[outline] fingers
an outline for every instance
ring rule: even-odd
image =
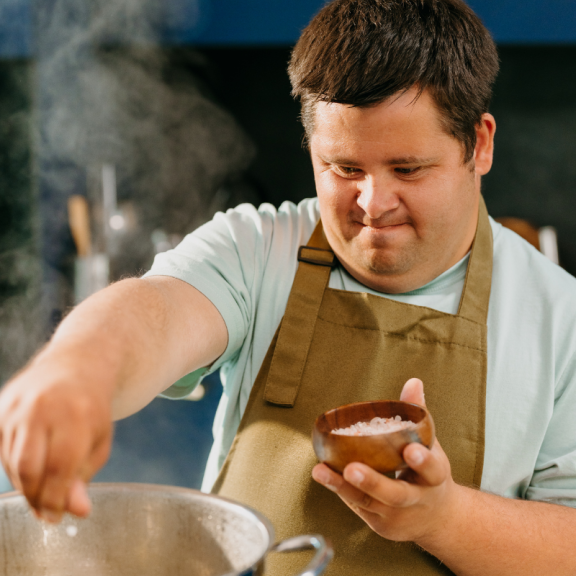
[[[51,521],[58,522],[65,511],[69,493],[74,482],[78,477],[79,469],[88,456],[91,447],[90,437],[85,433],[75,433],[70,427],[52,429],[49,436],[48,449],[43,475],[43,481],[35,504],[38,510]]]
[[[111,415],[111,399],[107,391],[86,382],[86,374],[57,363],[48,367],[34,363],[4,387],[0,394],[0,459],[13,486],[24,494],[37,515],[56,523],[66,511],[84,517],[91,511],[85,485],[107,459],[110,451],[112,426]]]
[[[12,472],[14,479],[13,485],[17,489],[24,493],[30,502],[36,502],[42,479],[42,474],[45,464],[47,452],[47,440],[37,427],[32,426],[31,428],[18,429],[14,439],[9,462],[9,468]]]
[[[313,478],[317,481],[338,494],[352,509],[356,508],[376,514],[385,514],[387,507],[404,507],[414,505],[419,499],[418,487],[403,481],[393,480],[382,475],[365,465],[356,463],[347,466],[342,477],[324,465],[317,465],[313,470]]]
[[[423,388],[423,384],[421,380],[416,378],[412,378],[407,381],[404,385],[400,398],[401,401],[408,402],[420,405],[425,407],[425,398]]]
[[[443,482],[450,473],[450,468],[448,460],[444,452],[436,441],[431,451],[416,443],[408,445],[403,452],[403,458],[412,471],[416,472],[417,476],[409,472],[402,472],[399,477],[402,478],[409,478],[419,484],[423,484],[431,486],[436,486]],[[405,402],[409,402],[425,406],[425,400],[422,381],[416,378],[412,378],[406,382],[401,393],[400,399]]]
[[[370,510],[375,511],[374,508],[378,506],[378,502],[374,501],[372,497],[362,492],[349,483],[339,474],[333,471],[324,464],[320,464],[315,466],[312,472],[312,477],[318,482],[339,495],[347,505],[354,509],[356,507],[367,511]]]
[[[106,462],[110,453],[111,435],[107,435],[91,451],[87,456],[80,453],[79,463],[76,467],[71,460],[63,466],[60,460],[58,444],[54,442],[54,452],[59,455],[52,465],[54,466],[54,473],[50,473],[50,469],[47,465],[45,472],[47,474],[40,493],[36,501],[36,507],[44,518],[51,522],[59,522],[64,512],[68,512],[80,517],[87,517],[91,510],[91,504],[87,491],[87,483],[92,477]],[[68,452],[68,457],[74,453]]]
[[[429,450],[420,444],[413,443],[404,448],[403,457],[408,466],[418,475],[414,479],[417,484],[428,486],[438,486],[444,482],[450,474],[450,467],[444,454],[441,450]]]
[[[61,428],[54,434],[50,447],[50,453],[47,459],[45,474],[46,479],[42,487],[39,505],[45,511],[52,511],[52,521],[59,521],[63,512],[69,512],[83,518],[89,514],[91,507],[86,488],[87,483],[92,477],[106,462],[110,452],[112,436],[111,432],[112,428],[111,423],[94,442],[89,429],[78,435],[79,426],[71,427],[67,432]],[[75,430],[77,435],[72,436]]]
[[[12,428],[9,422],[3,426],[2,441],[2,454],[7,474],[14,487],[23,493],[38,516],[52,522],[58,522],[65,511],[83,517],[90,513],[90,504],[86,492],[86,484],[107,459],[110,451],[112,425],[97,427],[88,424],[86,415],[80,410],[68,410],[63,414],[53,407],[48,412],[53,416],[48,422],[40,423],[41,418],[22,417],[18,414],[10,415],[18,423]]]
[[[93,449],[86,463],[81,469],[78,477],[73,483],[68,495],[67,507],[67,511],[77,516],[82,517],[88,516],[91,510],[91,504],[87,492],[87,484],[93,476],[107,461],[110,453],[112,437],[111,432],[104,436],[101,440]]]
[[[420,501],[421,493],[419,486],[400,480],[394,480],[380,474],[364,464],[355,463],[347,466],[344,471],[343,476],[345,480],[359,491],[364,494],[363,498],[353,503],[368,510],[375,511],[378,506],[371,505],[367,507],[363,506],[361,502],[368,502],[368,498],[387,507],[396,508],[403,508],[415,505]]]
[[[86,483],[79,478],[74,481],[68,494],[67,509],[70,513],[80,517],[87,517],[91,510],[91,503],[88,496]]]
[[[377,472],[368,466],[358,463],[353,463],[348,465],[341,476],[323,464],[317,465],[313,470],[312,476],[317,481],[338,494],[343,500],[352,505],[367,511],[376,512],[382,511],[385,507],[400,508],[412,506],[418,503],[422,497],[422,488],[439,486],[450,477],[450,469],[446,458],[440,447],[434,451],[430,451],[420,444],[414,443],[406,447],[403,454],[405,460],[413,472],[410,476],[412,482],[407,482],[405,474],[396,479],[389,478]]]

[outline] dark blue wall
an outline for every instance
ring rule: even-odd
[[[27,57],[31,51],[31,23],[30,0],[13,0],[4,4],[5,0],[0,0],[0,57],[7,58]]]
[[[292,0],[289,4],[282,0],[163,0],[165,15],[162,35],[166,43],[174,44],[221,45],[288,45],[294,43],[302,29],[323,4],[324,0]],[[576,2],[572,0],[469,0],[470,4],[482,18],[499,43],[576,43]],[[26,56],[30,54],[32,43],[31,35],[30,8],[31,0],[0,0],[0,56],[7,57]]]
[[[501,44],[515,44],[538,43],[554,44],[561,43],[576,43],[576,2],[572,0],[468,0],[468,3],[480,16],[493,35],[496,41]]]
[[[267,44],[278,45],[294,43],[302,29],[325,2],[321,0],[292,0],[289,4],[279,0],[200,0],[200,9],[194,13],[194,18],[183,17],[178,13],[195,4],[195,0],[168,0],[169,14],[167,37],[176,42],[207,44]],[[576,43],[576,2],[572,0],[469,0],[469,4],[478,13],[499,43]]]

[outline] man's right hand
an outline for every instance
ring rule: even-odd
[[[86,493],[86,484],[107,459],[110,450],[113,420],[127,417],[144,407],[179,378],[201,367],[209,365],[223,353],[227,345],[228,333],[222,316],[206,296],[185,282],[167,277],[123,280],[91,296],[66,317],[45,349],[0,392],[0,458],[14,487],[24,493],[34,510],[44,518],[57,523],[65,511],[84,517],[89,513],[90,505]]]
[[[0,394],[0,454],[3,465],[14,487],[23,493],[38,516],[52,522],[59,522],[64,511],[83,517],[91,511],[85,485],[108,458],[112,435],[111,402],[110,394],[86,370],[72,365],[69,359],[39,356],[32,364],[13,379]]]

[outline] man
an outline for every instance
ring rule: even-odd
[[[2,460],[11,478],[40,516],[57,522],[64,510],[83,516],[90,512],[84,485],[108,457],[111,419],[132,414],[161,392],[173,397],[186,395],[206,371],[222,367],[224,395],[215,423],[215,446],[209,460],[205,487],[255,506],[269,516],[282,538],[302,530],[321,532],[334,540],[336,556],[329,574],[575,574],[576,556],[572,542],[576,521],[576,425],[570,409],[576,398],[576,281],[487,216],[480,194],[480,180],[491,168],[495,121],[487,110],[498,63],[493,43],[476,16],[458,0],[337,0],[326,6],[306,29],[294,51],[290,71],[295,95],[300,96],[319,198],[279,208],[240,206],[194,232],[176,249],[158,257],[145,279],[122,281],[93,296],[69,315],[44,351],[7,387],[0,399]],[[403,451],[409,470],[394,480],[355,462],[341,476],[314,461],[309,435],[315,417],[324,410],[352,401],[397,397],[424,405],[423,380],[427,403],[437,425],[437,441],[431,450],[412,443]],[[289,558],[272,560],[273,574],[295,574]]]

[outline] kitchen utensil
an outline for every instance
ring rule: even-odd
[[[78,195],[71,195],[68,200],[68,212],[69,224],[76,247],[78,256],[75,261],[74,290],[76,305],[92,294],[107,286],[109,282],[109,260],[107,254],[103,253],[92,254],[92,247],[89,206],[85,197]]]
[[[82,258],[90,255],[91,251],[91,242],[90,221],[89,208],[86,198],[80,195],[71,195],[68,199],[68,212],[70,229],[76,246],[78,256]]]
[[[409,443],[418,442],[430,448],[434,440],[434,424],[430,413],[422,406],[400,401],[375,401],[350,404],[328,411],[317,418],[313,430],[313,445],[318,459],[340,474],[350,462],[361,462],[382,473],[392,472],[406,467],[402,454],[404,449]],[[375,417],[390,418],[398,415],[404,420],[409,420],[417,424],[414,428],[409,428],[371,436],[351,436],[335,434],[331,430],[348,427],[358,422],[368,422]]]
[[[263,574],[265,557],[270,552],[284,552],[315,548],[315,556],[300,576],[320,576],[332,557],[332,551],[321,536],[298,536],[274,545],[274,531],[269,521],[259,513],[236,502],[190,489],[140,484],[92,484],[88,490],[94,508],[88,520],[66,516],[60,525],[52,525],[36,520],[23,497],[15,493],[0,496],[0,576],[153,576],[259,576]]]

